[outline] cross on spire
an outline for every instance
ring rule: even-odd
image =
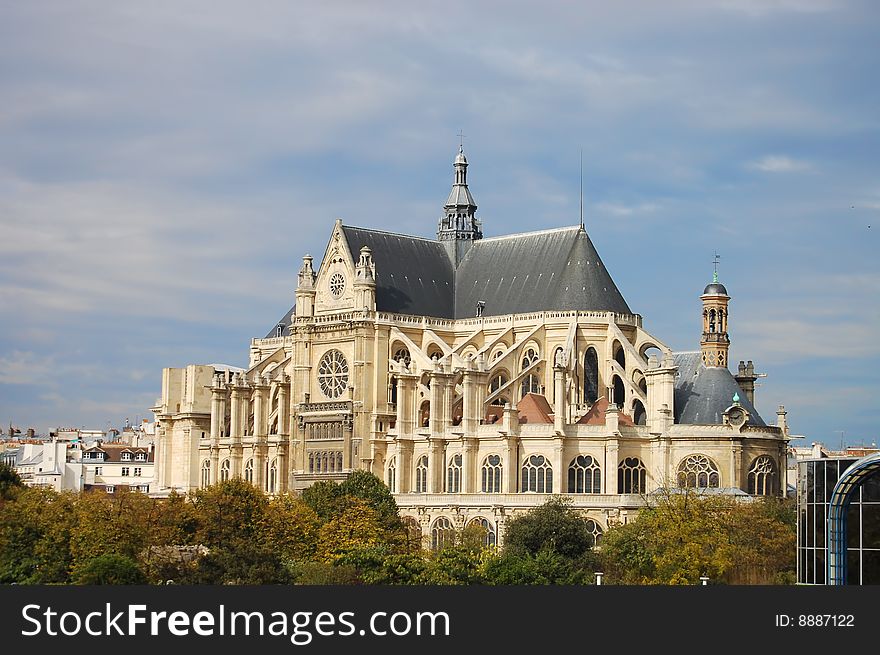
[[[713,279],[713,283],[718,283],[718,264],[721,257],[716,250],[713,259],[714,270]]]
[[[463,130],[460,129],[458,134],[457,135],[460,139],[460,149],[463,150],[463,138],[465,138],[465,135],[463,134]]]

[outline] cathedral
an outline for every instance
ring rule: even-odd
[[[467,179],[468,161],[460,148],[453,165],[454,180],[434,240],[336,223],[320,263],[304,255],[293,305],[263,338],[251,339],[247,369],[212,364],[163,369],[162,395],[153,409],[157,423],[156,493],[183,492],[239,476],[271,494],[299,491],[320,480],[341,480],[353,470],[366,469],[386,481],[406,522],[420,529],[427,543],[436,548],[457,530],[474,523],[485,527],[487,545],[501,542],[506,521],[560,493],[581,511],[597,541],[611,524],[628,521],[661,488],[697,488],[734,495],[784,495],[788,433],[785,410],[780,405],[774,426],[766,423],[754,407],[756,373],[752,362],[740,362],[735,376],[728,367],[729,294],[716,275],[695,303],[694,322],[703,324],[699,350],[676,353],[642,327],[642,317],[630,309],[582,225],[484,239]]]

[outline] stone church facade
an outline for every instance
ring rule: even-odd
[[[736,376],[728,370],[728,292],[716,277],[702,293],[700,351],[675,353],[643,328],[641,316],[632,312],[611,278],[582,225],[485,239],[467,183],[467,161],[461,149],[454,162],[454,181],[434,240],[348,226],[337,219],[319,266],[306,254],[299,273],[294,305],[264,338],[251,339],[248,369],[203,365],[164,369],[161,396],[153,410],[157,421],[157,486],[160,492],[187,491],[238,476],[273,494],[300,490],[320,480],[340,480],[353,470],[368,469],[388,483],[406,520],[417,525],[434,547],[467,524],[478,523],[487,529],[487,543],[498,543],[507,520],[559,493],[569,497],[598,538],[609,525],[630,519],[652,493],[663,487],[694,487],[741,495],[783,495],[787,489],[785,408],[779,407],[775,425],[767,425],[754,407],[755,372],[752,362],[740,362]]]

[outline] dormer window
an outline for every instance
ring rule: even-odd
[[[283,324],[279,324],[276,326],[275,333],[275,337],[282,337],[283,329]]]
[[[123,452],[121,455],[121,460],[124,461],[130,461],[132,458],[132,454],[129,452]]]
[[[147,457],[145,453],[140,452],[135,454],[135,461],[146,461]]]

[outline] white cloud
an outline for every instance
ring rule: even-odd
[[[781,155],[767,155],[760,159],[749,163],[746,167],[756,170],[772,173],[779,173],[802,172],[813,170],[813,165],[804,160],[800,160]]]

